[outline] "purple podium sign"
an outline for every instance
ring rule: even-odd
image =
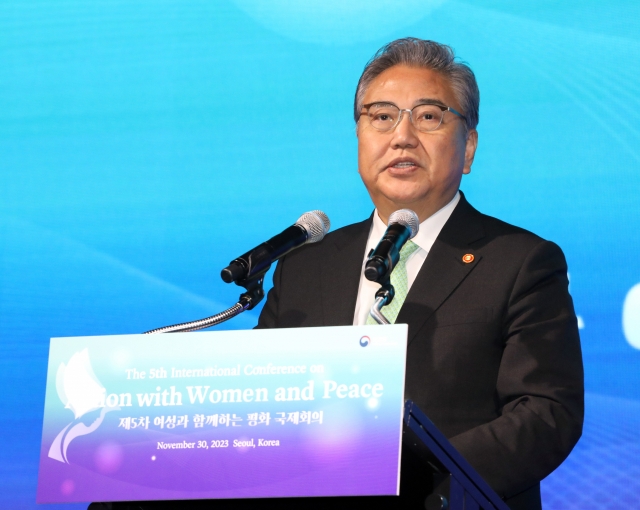
[[[95,337],[55,338],[51,339],[37,498],[38,503],[235,498],[379,495],[398,495],[407,330],[407,325],[313,328]]]

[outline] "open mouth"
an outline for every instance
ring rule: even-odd
[[[400,171],[407,170],[411,170],[415,169],[419,166],[417,162],[411,158],[403,157],[401,158],[397,158],[391,161],[387,168]]]

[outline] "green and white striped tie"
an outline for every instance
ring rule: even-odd
[[[391,274],[390,279],[395,291],[395,297],[391,303],[380,310],[390,323],[394,324],[401,308],[405,300],[409,290],[408,279],[406,268],[406,262],[410,256],[420,247],[409,239],[400,251],[400,258],[397,264],[394,268]],[[366,321],[366,325],[376,325],[377,323],[369,314]]]

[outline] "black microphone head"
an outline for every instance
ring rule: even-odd
[[[307,239],[305,243],[313,243],[321,241],[328,232],[330,228],[330,220],[324,212],[318,210],[314,210],[304,214],[296,221],[295,225],[302,227],[307,233]]]
[[[388,225],[395,224],[400,224],[406,227],[410,232],[409,239],[412,239],[418,233],[419,227],[419,219],[416,213],[409,209],[402,209],[392,213],[389,217]]]

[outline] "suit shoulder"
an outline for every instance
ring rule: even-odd
[[[553,257],[558,256],[562,259],[565,259],[561,249],[557,244],[542,237],[528,230],[509,223],[489,215],[484,214],[471,207],[472,212],[481,223],[484,237],[478,242],[488,248],[493,247],[508,256],[518,259],[525,258],[533,252],[541,252]]]
[[[509,223],[492,216],[481,213],[479,213],[483,224],[488,234],[494,234],[508,236],[517,236],[523,239],[527,239],[533,242],[538,243],[545,240],[540,236],[528,230]]]

